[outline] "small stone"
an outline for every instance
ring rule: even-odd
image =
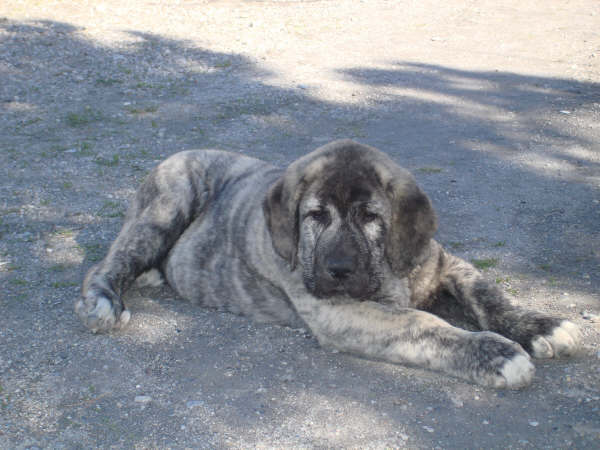
[[[464,405],[463,401],[460,398],[456,397],[451,397],[450,399],[453,405],[458,408],[462,408]]]
[[[600,316],[597,314],[593,312],[589,311],[585,310],[587,311],[582,311],[581,314],[582,318],[586,320],[594,321],[598,320]]]
[[[533,427],[537,427],[539,424],[539,422],[535,421],[529,421],[529,425]]]
[[[149,396],[141,395],[139,396],[135,396],[135,397],[134,401],[137,403],[141,403],[143,404],[148,403],[152,401],[152,398]]]
[[[188,409],[192,409],[203,405],[203,402],[198,400],[191,400],[186,402],[186,406]]]

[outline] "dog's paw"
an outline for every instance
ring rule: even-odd
[[[532,356],[536,358],[553,358],[566,356],[570,356],[576,353],[581,344],[582,337],[579,327],[573,323],[566,320],[563,320],[547,334],[535,336],[532,338],[530,346]]]
[[[130,312],[122,307],[122,305],[115,306],[115,303],[109,299],[106,295],[94,293],[89,291],[86,295],[78,300],[75,305],[75,311],[86,327],[94,333],[103,332],[124,327],[129,321],[131,316]]]
[[[529,385],[534,377],[535,369],[529,356],[518,343],[509,340],[497,334],[488,332],[475,333],[477,337],[477,350],[472,379],[479,384],[496,388],[516,389]]]
[[[499,369],[500,375],[495,377],[493,386],[499,388],[517,389],[526,386],[530,384],[535,372],[534,365],[531,363],[530,358],[524,351],[523,354],[517,354],[511,358],[506,360]]]

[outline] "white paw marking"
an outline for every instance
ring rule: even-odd
[[[564,320],[559,326],[554,329],[550,335],[536,337],[532,342],[533,356],[537,358],[548,358],[565,356],[569,356],[575,353],[580,346],[581,340],[581,333],[578,326],[571,322]]]
[[[96,307],[90,312],[90,315],[96,315],[99,319],[104,320],[108,319],[113,313],[113,309],[112,305],[110,301],[104,297],[99,297],[96,303]]]
[[[116,320],[113,307],[110,301],[106,297],[99,296],[96,302],[95,308],[88,314],[88,318],[95,318],[89,322],[88,326],[93,333],[97,333],[98,331],[111,329]]]
[[[123,311],[118,322],[116,316],[114,307],[109,299],[101,295],[89,295],[85,298],[80,299],[76,302],[75,311],[86,326],[94,333],[102,331],[107,331],[115,326],[119,328],[125,325],[129,320],[131,315],[129,311]]]
[[[534,375],[535,369],[528,355],[522,354],[518,354],[506,362],[500,371],[503,378],[495,387],[517,388],[529,385]]]
[[[154,287],[158,287],[164,284],[164,280],[160,272],[156,269],[152,269],[142,274],[136,279],[136,283],[141,287],[146,286]]]
[[[124,310],[121,314],[119,319],[120,327],[123,327],[127,325],[131,317],[131,314],[129,310]]]
[[[554,355],[554,351],[551,345],[545,337],[541,336],[538,336],[533,339],[531,344],[532,346],[532,353],[535,358],[552,358]]]

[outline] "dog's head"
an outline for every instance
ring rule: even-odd
[[[358,299],[366,299],[379,290],[386,263],[397,276],[404,276],[418,263],[436,229],[436,219],[429,199],[419,188],[411,174],[378,150],[349,140],[331,142],[291,164],[283,175],[270,189],[263,205],[266,221],[276,252],[291,264],[293,270],[299,262],[302,268],[304,284],[311,293],[318,297],[346,294]]]

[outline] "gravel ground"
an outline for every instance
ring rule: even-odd
[[[590,0],[531,2],[515,1],[324,1],[93,1],[13,0],[0,5],[0,448],[221,448],[225,447],[592,448],[600,438],[600,3]],[[254,324],[240,317],[199,309],[179,300],[167,289],[133,289],[126,301],[134,314],[126,331],[93,336],[74,318],[73,307],[85,269],[100,259],[119,229],[128,200],[145,174],[164,157],[188,148],[219,148],[254,156],[282,165],[328,141],[346,136],[380,148],[414,172],[441,216],[438,240],[466,259],[476,261],[521,304],[568,317],[581,326],[586,339],[583,354],[571,360],[539,361],[533,385],[521,391],[489,390],[423,370],[375,362],[322,350],[306,331]]]

